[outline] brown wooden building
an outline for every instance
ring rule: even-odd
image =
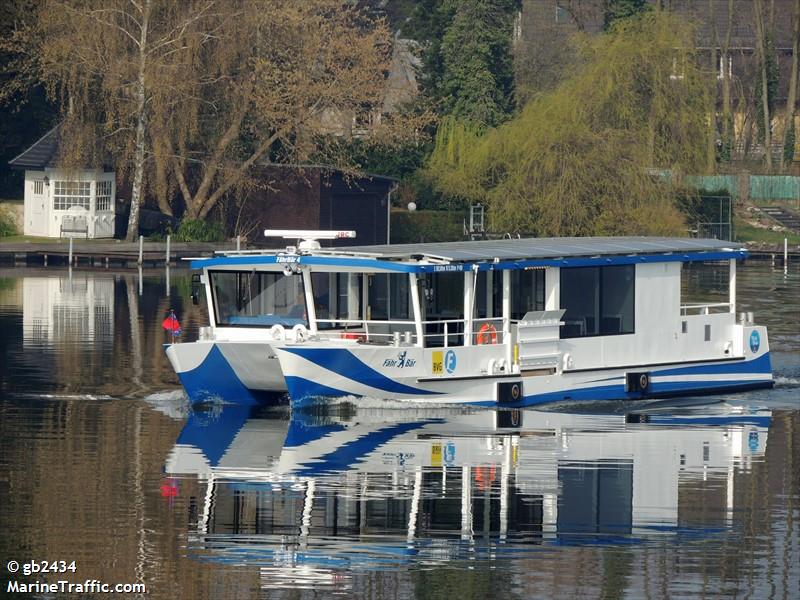
[[[335,240],[336,246],[386,244],[389,237],[389,220],[391,197],[397,182],[394,178],[377,175],[350,176],[338,170],[322,166],[285,167],[263,167],[263,180],[269,182],[269,188],[253,192],[242,202],[241,211],[228,210],[227,221],[231,227],[238,218],[240,231],[243,223],[251,233],[248,237],[257,244],[275,245],[276,240],[263,238],[263,229],[293,229],[356,230],[356,239]]]

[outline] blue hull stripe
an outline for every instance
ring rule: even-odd
[[[416,395],[438,395],[439,392],[425,390],[409,386],[393,380],[373,369],[345,349],[291,348],[280,348],[281,351],[289,352],[301,357],[341,376],[362,384],[381,390],[396,393]],[[292,393],[293,399],[296,394]]]
[[[770,353],[768,352],[755,359],[747,361],[739,361],[728,363],[719,363],[696,366],[691,366],[677,367],[653,372],[653,376],[690,375],[709,375],[739,373],[772,373],[771,364]]]
[[[628,371],[649,371],[653,377],[689,375],[708,375],[742,373],[772,373],[771,365],[770,352],[750,361],[742,360],[733,360],[715,363],[673,367],[661,370],[657,367],[648,367],[647,365],[631,367],[620,366],[615,368]],[[624,377],[623,372],[613,376],[592,380],[591,383],[613,381]]]
[[[285,376],[285,380],[291,400],[292,407],[301,407],[313,404],[315,399],[336,398],[355,395],[351,393],[322,385],[313,381],[297,376]]]
[[[202,363],[192,370],[178,373],[179,378],[191,402],[196,403],[219,399],[243,405],[252,406],[262,403],[258,395],[246,387],[237,376],[230,365],[216,345],[214,345]]]
[[[221,458],[243,426],[252,415],[252,406],[225,405],[221,411],[198,412],[197,408],[190,411],[188,420],[181,431],[176,443],[180,445],[192,446],[201,450],[208,460],[211,466],[217,466]]]
[[[347,442],[335,450],[310,462],[302,464],[295,472],[302,475],[318,475],[343,471],[350,469],[355,465],[363,461],[367,455],[396,437],[405,433],[422,427],[430,423],[439,423],[445,421],[442,419],[429,419],[413,422],[401,423],[382,428],[368,433],[354,440]]]
[[[316,425],[310,422],[304,422],[303,417],[297,414],[292,414],[288,429],[284,443],[284,448],[288,448],[299,447],[325,437],[335,432],[345,430],[344,426],[339,424],[323,425]]]

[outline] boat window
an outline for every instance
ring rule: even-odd
[[[567,268],[560,269],[560,308],[567,309],[563,317],[564,324],[561,328],[561,338],[568,338],[634,333],[634,292],[635,268],[633,264],[619,266]]]
[[[407,274],[395,273],[390,274],[382,273],[370,276],[369,295],[370,319],[375,320],[385,319],[392,320],[409,319],[409,278]]]
[[[477,276],[475,295],[475,318],[497,318],[502,317],[502,272],[498,271],[480,271]]]
[[[345,321],[350,320],[357,321],[361,319],[362,309],[361,305],[364,273],[323,273],[317,272],[312,274],[312,285],[315,304],[315,310],[319,329],[329,329],[335,327],[341,327],[345,323],[332,323],[324,321],[336,320]]]
[[[522,320],[528,311],[543,311],[545,304],[545,269],[537,269],[533,270],[515,270],[510,272],[511,284],[511,320]]]
[[[286,276],[281,273],[222,271],[211,271],[212,294],[217,326],[235,326],[268,327],[278,324],[289,327],[298,324],[308,325],[302,280],[299,276]]]

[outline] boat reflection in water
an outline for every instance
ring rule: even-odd
[[[734,474],[748,470],[752,459],[764,455],[771,412],[721,404],[691,409],[610,414],[532,410],[445,412],[359,408],[333,415],[256,415],[240,406],[217,407],[211,412],[193,412],[166,463],[167,477],[195,473],[207,486],[190,539],[190,552],[201,558],[259,565],[263,586],[346,586],[354,571],[427,565],[462,559],[515,560],[554,546],[581,544],[639,544],[717,535],[730,527],[735,507]]]

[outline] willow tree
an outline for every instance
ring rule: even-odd
[[[699,69],[694,51],[693,32],[685,23],[665,12],[655,12],[618,22],[608,34],[584,39],[578,66],[573,74],[552,91],[534,98],[517,117],[484,135],[455,121],[441,129],[428,171],[444,193],[487,203],[493,228],[500,231],[523,231],[539,235],[650,234],[680,233],[684,228],[683,218],[675,205],[671,179],[658,173],[668,170],[674,174],[702,169],[705,162],[709,77]]]
[[[237,5],[241,13],[237,18],[220,20],[214,34],[178,85],[185,102],[178,108],[156,103],[151,125],[157,164],[164,165],[164,177],[176,181],[188,218],[203,219],[226,194],[254,185],[254,168],[263,163],[296,163],[305,161],[318,150],[320,139],[328,135],[347,135],[355,120],[374,117],[384,90],[384,75],[390,56],[390,34],[382,22],[374,20],[348,0],[317,0],[302,2],[284,2],[276,0],[248,0]]]
[[[224,195],[252,183],[253,168],[260,162],[298,162],[311,155],[320,136],[344,133],[362,114],[373,114],[381,99],[390,49],[390,35],[381,21],[375,20],[348,0],[308,0],[300,3],[275,0],[43,0],[35,9],[31,25],[16,41],[38,77],[62,106],[62,162],[67,166],[99,165],[110,158],[132,184],[128,240],[138,235],[138,210],[148,189],[155,194],[162,211],[172,214],[171,197],[180,194],[188,217],[204,219]]]
[[[38,5],[27,42],[36,61],[38,74],[53,96],[60,101],[63,113],[61,162],[68,166],[98,165],[111,158],[120,172],[130,178],[132,185],[128,240],[138,235],[139,207],[143,199],[146,171],[153,166],[146,164],[151,154],[148,126],[156,108],[170,106],[173,111],[181,105],[177,83],[189,72],[188,68],[215,27],[219,16],[216,0],[189,0],[178,3],[167,0],[44,0]],[[230,15],[230,7],[225,4],[225,13]]]

